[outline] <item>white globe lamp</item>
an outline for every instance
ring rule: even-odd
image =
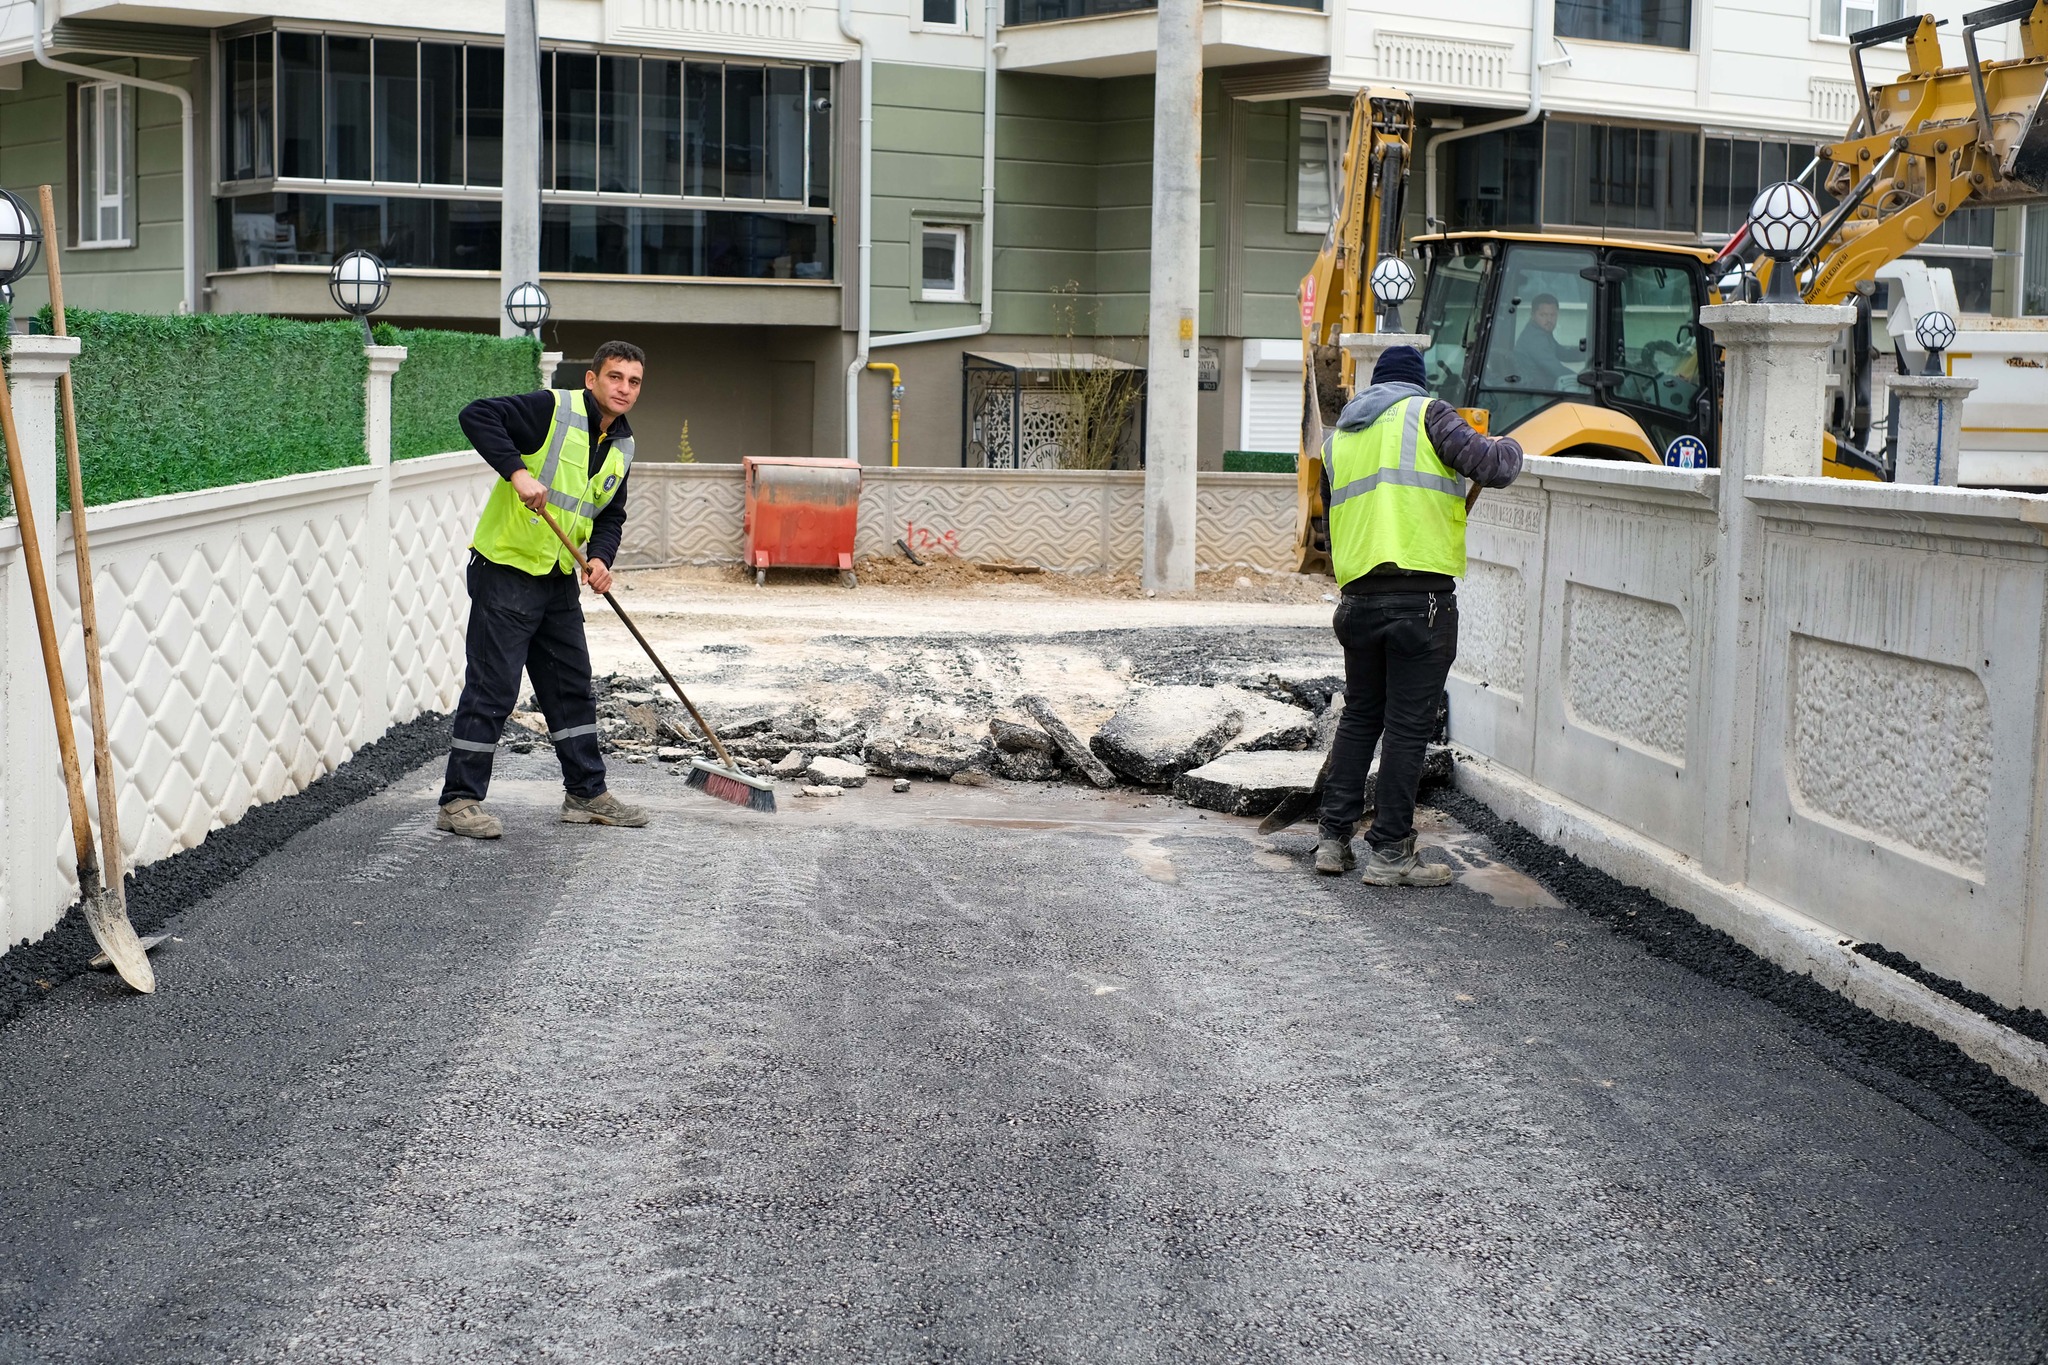
[[[1768,293],[1769,301],[1798,301],[1795,276],[1798,262],[1819,238],[1821,211],[1812,194],[1797,182],[1780,181],[1765,188],[1753,201],[1749,217],[1750,238],[1776,263]]]
[[[1368,282],[1378,306],[1378,330],[1384,332],[1400,332],[1399,307],[1413,295],[1417,279],[1413,270],[1400,256],[1382,256],[1369,274]]]
[[[1923,374],[1937,375],[1942,373],[1941,356],[1954,342],[1958,330],[1955,318],[1944,310],[1931,310],[1920,315],[1914,324],[1915,337],[1925,354]]]
[[[348,253],[336,261],[330,272],[330,296],[341,311],[355,317],[361,322],[367,343],[372,339],[368,316],[383,306],[389,296],[391,282],[389,270],[377,256],[366,251],[357,250]]]
[[[545,289],[536,283],[527,282],[515,286],[506,296],[505,307],[508,318],[528,336],[534,335],[546,322],[551,314],[551,300]]]

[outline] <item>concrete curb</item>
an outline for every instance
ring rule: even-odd
[[[1814,980],[1878,1016],[1917,1026],[1948,1042],[2009,1081],[2048,1103],[2048,1047],[1982,1016],[1913,979],[1854,951],[1855,940],[1748,889],[1715,882],[1690,860],[1483,757],[1458,748],[1454,785],[1505,818],[1627,885],[1643,889],[1731,937],[1774,964]]]

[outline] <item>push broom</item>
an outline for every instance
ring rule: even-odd
[[[726,803],[765,813],[775,813],[776,801],[772,784],[740,770],[702,715],[681,688],[632,619],[609,591],[602,595],[672,689],[718,756],[718,764],[705,759],[694,760],[686,779],[688,785]],[[587,575],[589,565],[581,550],[568,539],[544,505],[540,510],[541,517],[573,557],[578,568]]]

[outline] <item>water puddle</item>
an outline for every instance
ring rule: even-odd
[[[1486,896],[1501,908],[1515,910],[1562,909],[1563,904],[1531,877],[1495,859],[1490,843],[1481,836],[1462,831],[1424,833],[1419,840],[1422,845],[1442,850],[1456,870],[1456,884]]]
[[[1159,845],[1157,835],[1129,838],[1124,849],[1125,856],[1133,860],[1147,877],[1156,882],[1169,885],[1177,883],[1178,875],[1169,853]]]

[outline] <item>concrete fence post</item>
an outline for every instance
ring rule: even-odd
[[[363,680],[363,720],[355,746],[361,747],[384,733],[395,721],[390,698],[392,557],[403,550],[393,544],[392,507],[392,381],[407,355],[406,347],[372,345],[365,348],[369,368],[366,382],[365,437],[368,462],[378,474],[369,491],[365,517],[365,665],[357,675]]]
[[[555,373],[565,358],[565,353],[561,351],[542,351],[539,364],[540,387],[549,388],[553,386]]]
[[[1356,378],[1354,389],[1362,389],[1369,384],[1377,360],[1391,347],[1405,345],[1426,352],[1432,340],[1428,334],[1401,332],[1380,332],[1376,333],[1344,333],[1339,336],[1339,347],[1353,358]]]
[[[1962,405],[1965,398],[1980,385],[1976,379],[1943,375],[1890,376],[1886,381],[1890,393],[1898,398],[1894,435],[1896,456],[1895,483],[1954,486],[1958,483]]]
[[[1719,551],[1714,562],[1714,610],[1706,672],[1704,760],[1704,870],[1726,884],[1747,880],[1760,659],[1763,647],[1763,545],[1761,514],[1745,494],[1747,476],[1820,477],[1823,471],[1824,402],[1828,353],[1855,314],[1852,306],[1765,302],[1713,305],[1699,315],[1726,353],[1718,506]]]
[[[66,836],[67,806],[41,650],[28,586],[24,548],[20,563],[10,570],[0,651],[0,736],[0,823],[4,823],[4,866],[11,923],[4,926],[7,944],[71,900],[59,861],[70,846]],[[55,569],[65,531],[57,516],[58,421],[55,403],[58,380],[81,349],[79,339],[20,335],[13,337],[7,370],[32,512],[44,554],[43,568],[61,642],[73,625]]]

